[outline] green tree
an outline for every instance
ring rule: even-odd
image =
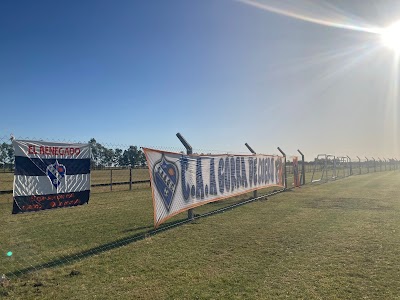
[[[91,166],[93,167],[97,166],[98,159],[99,155],[97,147],[97,141],[93,138],[89,140],[89,144],[91,149]]]
[[[145,155],[143,151],[139,150],[140,152],[139,161],[139,165],[143,167],[147,165],[147,163]]]
[[[121,162],[123,151],[122,149],[117,148],[114,150],[113,165],[118,166],[122,166]]]
[[[109,149],[103,146],[101,146],[100,151],[101,155],[100,156],[100,162],[102,166],[112,166],[114,157],[114,151],[113,149]]]
[[[129,148],[123,152],[121,160],[121,165],[126,166],[130,165],[133,167],[139,163],[140,152],[142,152],[140,149],[139,151],[137,146],[129,146]]]
[[[4,169],[7,165],[8,165],[11,170],[14,163],[14,153],[13,146],[4,142],[0,145],[0,162],[3,166]]]
[[[93,137],[89,142],[91,149],[91,163],[92,167],[117,166],[127,166],[131,165],[132,167],[137,166],[146,166],[146,161],[145,156],[142,150],[135,146],[130,145],[128,149],[124,150],[118,148],[114,149],[107,148],[102,145],[96,141]]]
[[[107,151],[110,149],[107,149],[101,144],[96,141],[97,140],[93,138],[89,140],[89,142],[91,150],[91,163],[92,167],[103,167],[107,165],[111,164],[112,159],[112,155],[111,151]]]

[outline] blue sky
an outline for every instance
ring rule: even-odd
[[[399,81],[393,51],[382,46],[375,34],[322,25],[266,10],[248,3],[230,0],[163,1],[0,1],[0,97],[1,101],[0,136],[7,136],[11,133],[18,137],[86,141],[93,137],[105,144],[151,146],[181,148],[175,133],[181,132],[195,149],[246,152],[244,143],[248,142],[257,152],[277,153],[277,145],[292,155],[299,147],[308,156],[324,153],[355,156],[400,157],[399,123],[400,111],[399,99],[393,90]],[[290,15],[327,20],[332,23],[384,27],[400,18],[400,5],[395,1],[271,1],[257,1],[256,3],[278,9]]]

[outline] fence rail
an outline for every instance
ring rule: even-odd
[[[46,267],[69,263],[88,256],[106,251],[146,237],[166,229],[203,217],[225,211],[254,201],[263,199],[285,191],[285,189],[278,190],[274,187],[219,201],[195,208],[191,217],[177,216],[156,230],[151,229],[153,224],[149,169],[123,166],[105,166],[97,167],[93,163],[91,170],[91,201],[88,206],[77,208],[72,211],[63,208],[47,213],[38,213],[18,215],[11,215],[10,203],[14,177],[10,157],[0,155],[0,226],[5,229],[0,233],[3,248],[11,252],[10,256],[0,254],[0,275],[4,273],[10,276],[34,272]],[[343,160],[338,163],[333,160],[304,162],[298,160],[298,171],[293,167],[292,156],[287,155],[285,169],[287,189],[295,188],[294,173],[303,176],[301,184],[311,185],[313,176],[320,176],[319,184],[353,175],[399,170],[399,161],[395,159],[379,159],[374,158],[356,159],[347,162]],[[127,162],[140,147],[123,146],[127,159],[118,163]],[[92,159],[100,162],[104,159],[99,156]],[[96,143],[97,150],[106,151]],[[10,143],[3,139],[3,143]]]
[[[93,192],[97,192],[96,188],[101,187],[110,187],[111,191],[113,186],[126,186],[126,190],[132,190],[134,185],[150,183],[149,174],[147,168],[140,168],[104,167],[102,168],[92,168],[91,172],[92,180],[91,187],[94,188]],[[346,177],[352,175],[358,175],[376,172],[395,170],[400,169],[400,161],[393,159],[385,161],[375,161],[371,160],[353,161],[347,165],[337,165],[336,168],[337,177]],[[307,162],[303,165],[299,161],[299,173],[301,177],[304,166],[304,174],[306,174],[304,182],[311,182],[313,177],[308,174],[324,172],[324,168],[328,173],[334,171],[333,163],[325,165],[321,162]],[[13,176],[13,169],[6,172],[0,171],[0,195],[12,194]],[[290,159],[287,159],[286,168],[287,179],[289,183],[293,181],[294,168]],[[343,175],[339,172],[345,172]]]

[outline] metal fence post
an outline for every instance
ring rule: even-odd
[[[184,146],[186,149],[187,155],[191,155],[193,152],[192,153],[192,148],[191,146],[179,132],[176,135],[180,141]],[[194,218],[194,211],[193,209],[189,209],[188,212],[188,218],[189,220],[193,220]]]
[[[350,176],[353,175],[352,164],[351,158],[348,156],[347,157],[350,163]]]
[[[376,161],[374,157],[372,157],[372,158],[374,162],[374,172],[376,172]]]
[[[251,153],[255,155],[256,153],[249,145],[248,143],[245,143],[245,145]],[[253,191],[253,197],[256,198],[257,196],[257,190]]]
[[[359,174],[361,174],[362,173],[361,168],[361,160],[357,155],[357,157],[359,161]]]
[[[286,154],[279,148],[281,147],[277,147],[278,150],[280,151],[284,158],[284,189],[287,189],[287,179],[286,164]]]
[[[299,152],[302,158],[302,181],[301,185],[305,185],[305,158],[303,153],[298,149],[297,151]]]
[[[367,157],[365,157],[366,161],[367,169],[367,173],[369,173],[369,161]]]

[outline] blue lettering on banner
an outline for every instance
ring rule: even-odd
[[[263,184],[266,184],[267,180],[266,167],[267,158],[263,158],[262,161],[262,172],[263,180]]]
[[[239,188],[240,188],[241,182],[241,173],[240,175],[241,170],[240,157],[236,157],[236,187]]]
[[[232,193],[235,189],[236,185],[235,168],[235,159],[232,157],[230,160],[231,176],[231,191]]]
[[[263,184],[266,184],[267,182],[267,158],[263,158],[262,163],[262,170],[263,180]]]
[[[254,161],[252,157],[250,157],[249,160],[249,181],[250,189],[253,185],[253,179],[254,175],[253,168],[254,170],[253,161]]]
[[[242,187],[243,187],[247,188],[248,186],[246,172],[245,162],[244,157],[241,158],[242,174],[241,178],[242,180],[242,185],[241,183]]]
[[[280,176],[281,178],[281,165],[282,163],[280,159],[277,159],[275,162],[275,170],[276,170],[275,175],[275,179],[276,181],[274,182],[278,183],[281,182]]]
[[[192,185],[191,190],[191,194],[192,198],[194,198],[196,194],[196,189],[194,185]]]
[[[267,177],[265,173],[266,168],[265,165],[265,161],[268,159],[264,158],[262,160],[262,169],[261,167],[262,176],[263,180],[262,178],[262,183],[265,184],[267,180]]]
[[[225,188],[228,193],[230,190],[230,181],[231,183],[230,176],[230,172],[229,157],[226,157],[225,162],[225,170],[224,174],[225,178]]]
[[[177,153],[165,152],[144,148],[150,171],[155,216],[154,221],[156,227],[170,217],[183,211],[206,203],[220,200],[275,185],[282,186],[282,179],[283,159],[279,156],[273,156],[261,154],[253,155],[230,154],[206,155],[188,155],[184,153]],[[59,167],[58,173],[51,173],[56,177],[62,177],[64,170],[63,166],[53,166],[55,170]],[[67,165],[63,164],[66,171],[70,172]]]
[[[215,158],[210,158],[209,183],[205,184],[203,176],[203,166],[202,157],[196,158],[196,176],[195,183],[191,187],[188,182],[187,173],[189,169],[190,157],[183,155],[180,158],[181,172],[181,186],[183,199],[187,202],[190,198],[203,199],[210,195],[215,196],[219,194],[229,193],[241,188],[252,188],[272,183],[281,184],[282,170],[282,160],[271,157],[259,158],[261,157],[233,157],[219,158],[217,171],[215,164]]]
[[[189,184],[186,183],[186,172],[188,169],[188,157],[186,156],[181,156],[180,160],[181,166],[181,178],[182,194],[183,196],[185,201],[187,201],[189,200],[190,192],[190,188]]]
[[[199,198],[204,199],[204,187],[202,173],[202,169],[201,158],[199,157],[197,158],[196,167],[196,198],[199,199]]]
[[[224,174],[224,160],[225,159],[221,158],[219,160],[218,174],[219,190],[219,191],[222,195],[224,192],[224,179],[225,181]]]
[[[275,168],[274,167],[274,158],[271,158],[270,163],[270,179],[273,183],[274,181],[275,176],[274,172]]]
[[[253,171],[254,185],[257,186],[257,159],[258,158],[254,159],[253,163],[254,163],[253,167]]]
[[[210,186],[209,193],[212,195],[217,195],[217,190],[215,174],[214,158],[211,158],[210,161]]]

